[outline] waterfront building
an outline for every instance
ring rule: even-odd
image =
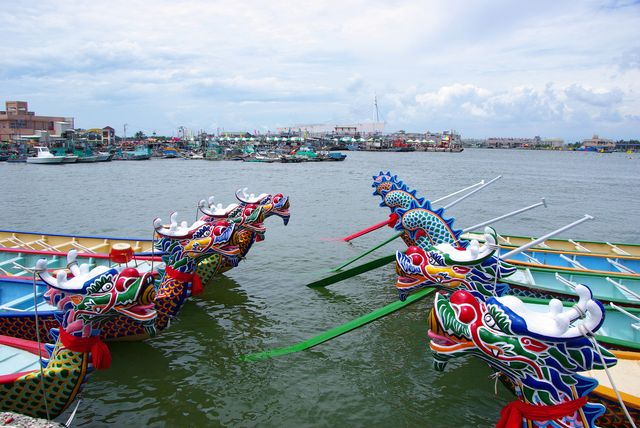
[[[614,141],[609,139],[601,138],[597,135],[593,135],[593,137],[589,139],[582,140],[582,145],[585,149],[590,150],[594,150],[601,151],[599,150],[612,151],[615,149],[616,145]]]
[[[278,133],[283,134],[295,134],[303,136],[321,136],[332,135],[355,136],[368,136],[379,135],[384,133],[385,122],[363,122],[365,123],[343,124],[328,123],[320,124],[299,124],[286,127],[281,127],[277,128]]]
[[[60,135],[68,129],[73,129],[75,120],[71,117],[51,116],[39,116],[28,110],[28,103],[24,101],[8,101],[5,103],[6,111],[0,111],[0,142],[9,143],[17,142],[23,136],[30,136],[39,134],[41,130],[51,135]]]

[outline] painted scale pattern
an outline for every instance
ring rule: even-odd
[[[209,283],[215,275],[225,272],[237,266],[240,260],[246,256],[255,241],[256,233],[247,229],[241,229],[232,236],[231,244],[239,247],[240,251],[239,256],[227,256],[215,254],[199,262],[196,271],[197,275],[201,278],[203,285]]]
[[[170,278],[165,276],[158,288],[154,303],[157,314],[155,321],[155,325],[156,331],[161,331],[168,327],[170,320],[176,316],[186,300],[188,288],[185,282]],[[126,316],[119,316],[106,320],[101,326],[101,336],[105,341],[114,340],[143,340],[151,336],[142,324]]]
[[[1,334],[22,339],[37,341],[37,333],[35,319],[34,317],[17,315],[18,316],[4,316],[0,317],[0,330]],[[50,341],[50,334],[49,332],[51,328],[57,328],[59,324],[54,315],[50,313],[40,315],[38,323],[41,343]]]
[[[461,243],[455,233],[443,218],[433,211],[423,208],[414,208],[402,214],[402,228],[408,231],[415,231],[421,229],[428,232],[426,235],[415,240],[416,244],[424,250],[428,250],[432,246],[446,242],[456,246]]]
[[[43,370],[45,391],[49,413],[53,418],[63,412],[73,401],[78,393],[87,374],[90,370],[88,361],[89,354],[70,351],[58,344],[54,350],[52,356],[47,365]],[[13,384],[0,384],[0,405],[3,411],[10,411],[23,414],[29,414],[41,418],[46,418],[47,414],[42,393],[41,372],[37,371],[18,378]]]

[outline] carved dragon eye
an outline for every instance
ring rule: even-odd
[[[97,291],[102,292],[107,292],[111,291],[114,287],[114,284],[111,282],[107,282],[102,285],[102,287]]]
[[[499,328],[496,322],[491,314],[487,312],[487,313],[484,314],[483,319],[484,325],[490,328],[495,330],[499,330]]]
[[[243,211],[244,216],[250,216],[251,214],[257,207],[255,204],[250,204],[246,206]]]
[[[425,260],[425,254],[423,250],[418,247],[414,246],[412,246],[407,249],[406,254],[411,260],[414,265],[420,266]]]
[[[282,200],[283,196],[282,194],[276,194],[273,198],[273,203],[276,204],[280,202]]]
[[[219,236],[223,234],[227,227],[229,227],[229,223],[226,221],[220,221],[215,225],[213,229],[213,233],[215,236]]]

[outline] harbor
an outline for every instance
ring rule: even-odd
[[[359,275],[327,288],[313,289],[303,285],[396,232],[386,228],[347,244],[329,240],[387,216],[378,206],[379,198],[371,196],[371,176],[387,168],[414,181],[412,185],[433,200],[485,178],[472,165],[492,163],[504,178],[447,212],[460,224],[471,225],[546,197],[548,206],[494,225],[502,235],[540,235],[590,212],[595,218],[558,237],[613,242],[640,242],[638,232],[625,214],[638,209],[632,186],[620,186],[637,178],[637,160],[615,152],[606,157],[586,156],[580,153],[536,151],[513,157],[514,150],[470,150],[437,158],[428,153],[396,153],[392,159],[374,152],[350,152],[349,169],[338,163],[306,163],[303,170],[276,162],[257,169],[243,162],[179,163],[171,159],[157,159],[150,162],[106,163],[70,168],[25,168],[19,164],[6,164],[0,171],[3,180],[13,177],[18,184],[1,216],[4,229],[91,235],[152,238],[152,218],[178,211],[178,221],[193,221],[194,202],[212,195],[226,206],[241,183],[254,193],[279,191],[291,198],[291,220],[287,226],[270,220],[265,241],[255,246],[246,261],[206,286],[203,294],[188,299],[170,329],[140,343],[109,342],[113,362],[109,370],[93,372],[75,416],[74,426],[91,426],[95,424],[196,425],[311,425],[362,423],[424,425],[490,426],[511,394],[499,384],[496,397],[490,369],[476,358],[450,362],[447,375],[432,370],[426,332],[426,317],[432,304],[428,299],[309,350],[262,361],[246,361],[241,357],[297,343],[397,300],[393,264]],[[56,205],[55,215],[27,216],[24,212],[48,213],[55,200],[80,196],[90,187],[93,196],[81,196],[86,203]],[[218,178],[211,189],[181,186],[214,172]],[[163,171],[175,165],[200,165],[181,170],[182,180],[171,182]],[[110,179],[116,177],[146,176],[146,183],[132,181],[126,184]],[[64,180],[65,188],[38,185],[45,180]],[[533,187],[530,180],[542,168],[547,172]],[[379,253],[384,254],[404,246],[398,241]],[[452,403],[466,408],[465,412],[447,412]],[[148,191],[149,182],[171,198]],[[433,172],[426,177],[415,173],[416,168]],[[117,206],[119,215],[102,216]],[[397,406],[397,397],[413,397]],[[581,189],[579,193],[566,193],[566,187]],[[588,178],[581,172],[587,169],[595,172]],[[454,180],[445,171],[457,170]],[[354,175],[353,170],[374,172]]]

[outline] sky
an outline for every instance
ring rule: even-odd
[[[640,1],[516,1],[344,0],[340,1],[136,0],[83,1],[45,0],[34,2],[5,2],[0,9],[0,94],[4,100],[28,101],[30,110],[42,115],[74,117],[76,128],[113,127],[120,136],[126,122],[128,136],[138,131],[177,136],[179,127],[210,132],[231,131],[265,132],[299,124],[372,122],[375,118],[374,98],[387,132],[402,130],[409,132],[455,130],[464,138],[523,137],[563,138],[567,144],[597,135],[614,139],[640,139]]]

